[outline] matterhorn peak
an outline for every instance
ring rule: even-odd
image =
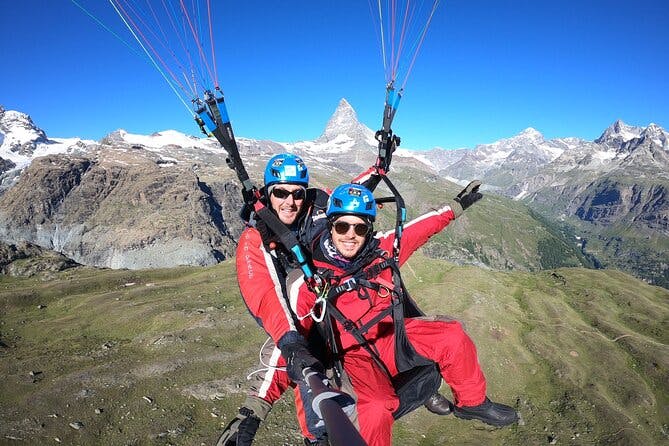
[[[366,139],[371,135],[373,138],[373,132],[368,128],[359,122],[355,111],[346,99],[342,98],[339,103],[335,111],[329,120],[323,133],[317,140],[319,142],[327,142],[332,141],[342,136],[342,135],[355,140]]]
[[[354,118],[358,119],[357,118],[357,114],[353,108],[345,98],[341,98],[333,116],[340,114],[343,115],[348,115],[352,114]]]
[[[342,129],[350,127],[358,123],[357,114],[353,108],[343,97],[339,103],[335,111],[329,120],[326,126],[325,133],[328,133],[329,130],[335,130],[340,134]]]

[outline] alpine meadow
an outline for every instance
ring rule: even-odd
[[[316,2],[215,2],[211,0],[71,0],[63,5],[27,0],[2,6],[3,69],[0,75],[0,444],[288,446],[669,445],[669,141],[665,58],[667,3],[654,0],[558,4],[408,0]]]
[[[203,142],[168,132],[147,136],[115,133],[99,143],[74,140],[51,140],[35,129],[39,138],[19,144],[29,162],[4,174],[13,181],[0,198],[5,243],[2,254],[0,343],[2,442],[92,444],[212,444],[245,397],[246,377],[258,367],[257,354],[266,337],[247,312],[239,294],[231,253],[241,227],[237,217],[241,193],[219,151]],[[462,321],[478,346],[481,363],[496,397],[513,403],[522,420],[508,430],[431,414],[422,408],[400,419],[394,427],[394,444],[662,444],[667,440],[669,291],[614,269],[592,269],[607,260],[586,250],[573,231],[522,202],[484,190],[484,199],[427,244],[422,253],[402,267],[408,290],[427,314],[448,314]],[[289,150],[302,154],[311,166],[314,185],[331,186],[374,159],[374,148],[366,142],[371,131],[358,123],[351,107],[343,101],[320,140],[291,146],[241,139],[242,153],[254,178],[270,154]],[[410,219],[453,196],[460,189],[410,153],[397,152],[392,176],[406,199]],[[288,394],[275,407],[255,437],[257,444],[301,444],[291,398]],[[379,211],[379,228],[392,228],[395,210],[389,205]],[[341,150],[355,151],[358,164],[339,162]],[[10,116],[30,129],[25,114],[5,112],[5,130]],[[192,266],[163,267],[165,262]],[[111,215],[125,216],[112,224]]]

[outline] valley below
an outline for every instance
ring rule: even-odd
[[[0,276],[0,420],[0,444],[34,444],[213,445],[245,397],[247,375],[258,368],[258,351],[266,337],[248,313],[238,292],[233,260],[212,266],[137,270],[111,270],[79,266],[22,277]],[[475,421],[433,415],[421,408],[397,421],[394,430],[394,445],[560,444],[565,445],[662,445],[669,441],[669,292],[617,271],[563,268],[534,272],[503,272],[431,259],[417,253],[402,269],[408,288],[426,314],[447,314],[461,320],[476,343],[491,398],[514,406],[521,413],[521,423],[509,428],[495,429]],[[285,395],[262,425],[255,443],[261,445],[302,445],[294,414],[292,395]],[[441,392],[450,397],[447,386]]]

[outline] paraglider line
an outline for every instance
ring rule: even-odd
[[[379,24],[380,33],[381,37],[381,46],[384,69],[384,72],[388,73],[385,49],[385,39],[383,23],[383,17],[382,13],[381,0],[378,0]],[[392,79],[387,77],[386,80],[387,83],[390,83]]]
[[[203,61],[208,72],[210,77],[213,78],[213,74],[205,56],[201,44],[198,39],[197,33],[194,28],[192,22],[184,4],[182,0],[180,0],[180,4],[182,9],[182,11],[187,20],[192,34],[196,41],[197,46],[200,54],[200,56]]]
[[[191,109],[181,96],[167,76],[156,62],[139,38],[130,25],[126,20],[123,15],[119,10],[113,0],[109,0],[110,3],[119,16],[123,21],[151,61],[154,66],[163,77],[178,98],[182,103],[188,112],[189,116],[192,116],[192,112]]]
[[[167,53],[171,55],[179,69],[183,73],[184,81],[182,85],[182,89],[187,89],[184,87],[188,86],[191,90],[190,92],[192,96],[196,96],[196,88],[191,88],[190,82],[186,76],[187,71],[181,60],[173,50],[170,44],[170,40],[155,11],[149,0],[146,0],[146,4],[150,11],[156,26],[162,36],[162,40],[157,36],[155,32],[151,32],[156,38],[156,40],[160,42]],[[165,8],[166,15],[171,19],[169,12],[165,6],[164,2],[163,0],[163,5]],[[182,41],[179,39],[181,45],[187,55],[187,52]],[[150,30],[151,30],[151,27],[146,27]]]
[[[100,20],[75,0],[71,0],[73,4],[74,4],[78,7],[83,11],[96,22],[107,31],[115,37],[135,54],[141,58],[143,58],[142,54],[136,50],[136,48],[131,45],[107,26]]]
[[[141,32],[142,28],[150,32],[155,42],[159,42],[164,50],[164,53],[170,55],[181,72],[185,70],[181,61],[168,45],[169,41],[163,31],[163,39],[161,39],[153,29],[154,27],[147,22],[148,18],[145,13],[138,12],[130,3],[126,1],[126,5],[129,11],[132,12],[142,26],[141,27],[130,18],[133,16],[123,9],[123,11],[140,34],[144,41],[150,48],[155,56],[160,60],[166,70],[168,70],[173,79],[186,94],[188,94],[186,87],[187,83],[183,85],[174,72],[170,69],[168,65],[157,50],[151,43],[151,39]],[[155,23],[159,30],[162,31],[159,21],[149,2],[147,1],[150,10],[154,17]]]
[[[208,17],[210,36],[210,43],[211,47],[212,61],[214,69],[214,86],[216,89],[220,89],[218,82],[217,66],[216,62],[214,41],[212,21],[210,0],[207,0],[207,7]]]
[[[187,90],[165,61],[160,55],[160,54],[152,44],[151,46],[151,40],[147,38],[147,36],[141,32],[141,28],[132,20],[132,16],[122,7],[120,0],[117,0],[117,5],[139,34],[144,42],[153,53],[155,57],[159,60],[164,68],[170,75],[174,81],[181,89],[186,94]],[[139,14],[131,8],[128,8],[140,19],[141,19],[141,15]],[[142,23],[147,29],[151,29],[143,20]],[[159,40],[155,34],[154,35],[158,41]],[[176,65],[179,65],[178,60]],[[141,46],[145,49],[144,45]],[[126,2],[128,6],[130,5]]]
[[[192,89],[192,96],[197,98],[197,88],[196,71],[197,71],[192,59],[191,54],[185,42],[185,33],[180,32],[179,28],[175,22],[177,14],[173,7],[169,7],[165,4],[165,0],[161,0],[165,11],[175,35],[176,35],[181,46],[188,59],[188,65],[190,69],[191,80],[187,82]],[[204,78],[199,72],[200,78]]]
[[[407,24],[409,16],[409,3],[411,2],[407,1],[403,20],[402,29],[400,35],[399,43],[398,48],[398,56],[396,60],[394,65],[393,70],[394,75],[396,75],[398,69],[400,58],[399,56],[402,52],[404,47],[405,39],[406,41]]]
[[[409,77],[411,73],[421,47],[423,43],[429,27],[437,7],[439,3],[439,0],[435,0],[433,6],[426,24],[423,30],[417,46],[408,69],[400,90],[403,91]]]

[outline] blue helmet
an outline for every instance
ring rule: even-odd
[[[328,201],[326,212],[328,218],[338,215],[353,215],[368,219],[373,222],[376,216],[376,203],[372,193],[366,188],[359,184],[344,184],[335,188]]]
[[[307,187],[309,182],[309,176],[307,168],[304,162],[299,156],[288,153],[284,153],[273,156],[267,163],[264,174],[264,183],[265,187],[275,184],[283,183],[298,184]]]

